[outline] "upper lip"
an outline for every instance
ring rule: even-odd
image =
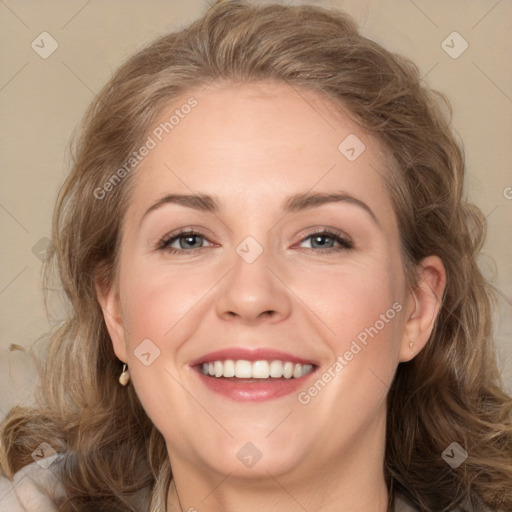
[[[316,366],[316,362],[312,360],[281,351],[270,348],[263,348],[251,349],[238,347],[234,347],[211,352],[196,359],[190,362],[190,366],[194,366],[215,361],[234,360],[243,360],[254,361],[265,360],[269,361],[278,360],[302,364],[311,364]]]

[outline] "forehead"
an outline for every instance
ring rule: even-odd
[[[221,157],[234,168],[260,164],[260,170],[264,171],[263,164],[297,163],[300,158],[305,165],[313,162],[318,165],[325,161],[335,162],[340,155],[339,144],[346,135],[357,133],[369,142],[370,135],[338,110],[319,93],[283,83],[267,82],[241,84],[217,84],[189,94],[197,101],[197,106],[187,115],[180,122],[163,140],[162,149],[173,153],[182,163],[202,157],[207,160],[207,151],[212,152],[211,156]],[[185,96],[173,104],[170,111],[176,110],[176,106],[187,101]],[[196,144],[196,152],[189,152],[191,142]],[[162,113],[161,119],[169,118],[168,111]]]
[[[284,196],[300,192],[342,190],[367,199],[374,196],[389,209],[389,200],[383,177],[387,171],[384,167],[384,151],[373,135],[361,127],[319,93],[282,83],[265,82],[244,84],[215,84],[205,88],[193,90],[174,100],[163,112],[150,133],[155,144],[135,174],[134,202],[156,200],[170,191],[178,193],[204,193],[221,197],[224,202],[266,203],[272,198],[280,204]],[[190,108],[183,105],[195,105]]]

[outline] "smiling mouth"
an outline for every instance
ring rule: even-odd
[[[199,371],[206,376],[221,379],[226,379],[238,381],[255,382],[266,380],[285,380],[298,379],[309,374],[314,371],[316,365],[295,363],[289,361],[273,360],[264,360],[250,361],[241,359],[239,360],[219,360],[201,363],[198,367]]]

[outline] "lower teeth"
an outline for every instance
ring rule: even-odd
[[[270,377],[266,378],[247,378],[227,377],[219,377],[209,376],[211,377],[219,379],[233,380],[252,381],[260,381],[279,380],[291,380],[295,378],[293,376],[289,379],[283,378],[285,377],[274,378]]]

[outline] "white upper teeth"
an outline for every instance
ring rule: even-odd
[[[269,361],[265,360],[261,360],[252,362],[247,360],[218,360],[216,361],[202,364],[202,374],[219,378],[224,377],[249,378],[256,379],[279,378],[283,377],[287,379],[294,378],[299,378],[312,372],[314,366],[310,364],[302,364],[276,360]]]

